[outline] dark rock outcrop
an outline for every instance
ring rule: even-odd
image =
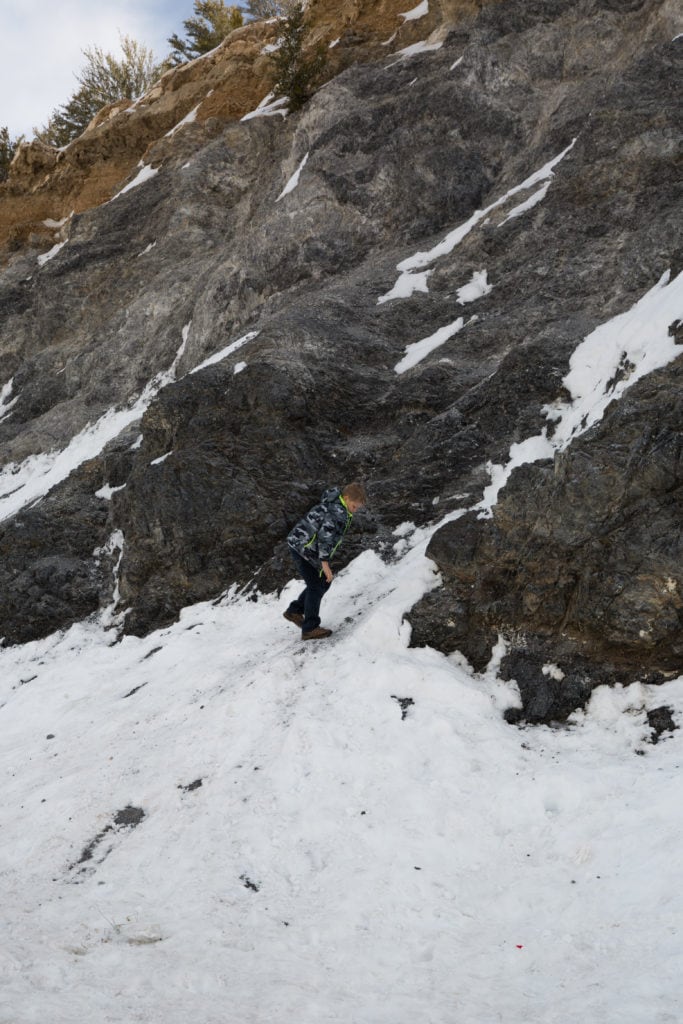
[[[609,407],[602,422],[550,462],[523,466],[513,473],[489,520],[472,512],[437,531],[427,550],[442,571],[445,585],[412,611],[413,641],[465,653],[476,668],[483,669],[499,632],[507,636],[510,648],[502,663],[502,673],[520,685],[525,715],[529,720],[562,719],[584,701],[593,686],[616,679],[626,682],[646,677],[655,682],[680,671],[683,655],[683,535],[680,526],[683,507],[683,356],[664,371],[651,374]]]
[[[5,643],[19,643],[28,641],[86,617],[111,600],[112,560],[107,551],[95,549],[106,547],[108,513],[107,502],[94,496],[100,481],[100,465],[90,463],[83,466],[61,487],[56,489],[34,508],[29,508],[0,525],[0,633]]]

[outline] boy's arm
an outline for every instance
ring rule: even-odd
[[[324,517],[319,526],[317,535],[318,547],[318,551],[321,561],[328,560],[339,538],[340,534],[338,523],[333,513],[328,512]]]
[[[336,542],[337,532],[337,525],[334,516],[330,515],[326,515],[318,530],[318,552],[320,559],[323,572],[328,583],[332,581],[334,575],[329,563],[329,558]]]

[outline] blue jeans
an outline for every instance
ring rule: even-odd
[[[303,633],[309,632],[320,626],[319,608],[323,597],[330,586],[321,571],[290,548],[290,551],[298,573],[307,585],[296,600],[291,602],[288,611],[305,616],[302,628]]]

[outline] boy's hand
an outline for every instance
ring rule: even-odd
[[[321,566],[326,580],[328,584],[332,582],[334,575],[328,562],[326,561],[321,561]]]

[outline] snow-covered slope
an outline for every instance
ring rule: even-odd
[[[303,644],[281,614],[294,588],[255,601],[237,594],[186,609],[177,625],[144,638],[122,639],[95,619],[40,641],[0,651],[2,745],[0,1011],[2,1024],[132,1024],[281,1024],[494,1024],[563,1024],[580,1019],[615,1024],[675,1021],[679,1012],[683,899],[677,883],[681,836],[679,733],[652,746],[645,711],[665,702],[683,712],[683,677],[662,687],[600,688],[564,729],[515,729],[504,723],[501,710],[517,703],[515,686],[496,679],[499,648],[483,676],[430,649],[410,649],[403,614],[437,579],[424,551],[429,535],[404,524],[388,561],[367,550],[339,575],[324,605],[327,623],[338,628],[330,642]]]

